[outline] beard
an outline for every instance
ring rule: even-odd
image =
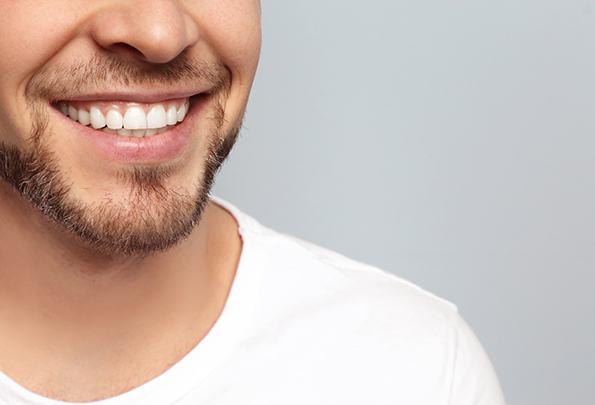
[[[144,255],[169,249],[188,236],[199,223],[208,200],[215,176],[231,151],[237,139],[240,125],[235,126],[227,133],[222,133],[224,114],[221,98],[228,94],[231,77],[226,69],[204,65],[192,71],[198,65],[191,65],[186,58],[180,58],[164,69],[140,72],[118,60],[108,58],[104,64],[95,59],[85,64],[86,72],[79,64],[71,69],[74,75],[64,76],[69,78],[70,91],[77,90],[76,77],[109,77],[111,81],[132,82],[144,84],[158,80],[169,82],[186,78],[193,79],[208,77],[215,85],[211,96],[215,101],[214,128],[208,136],[209,141],[202,169],[191,191],[182,192],[167,185],[167,180],[175,169],[167,164],[151,167],[139,166],[119,170],[115,180],[125,188],[128,197],[124,200],[117,200],[107,196],[99,202],[86,202],[76,198],[74,188],[49,145],[50,134],[48,130],[48,103],[41,100],[52,94],[64,94],[66,87],[60,87],[55,73],[63,73],[64,68],[50,72],[41,72],[40,77],[34,77],[26,92],[33,124],[26,149],[0,143],[0,178],[13,187],[20,196],[69,235],[73,235],[88,248],[97,253],[110,256],[121,255],[127,256]]]

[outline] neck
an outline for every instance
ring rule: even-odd
[[[65,377],[84,374],[89,378],[105,372],[117,376],[117,369],[139,376],[138,368],[147,368],[146,378],[157,375],[197,344],[208,331],[221,312],[234,276],[241,248],[236,223],[228,212],[210,201],[206,206],[200,224],[188,238],[167,251],[141,257],[108,257],[96,255],[73,243],[71,235],[61,235],[47,219],[2,185],[0,208],[2,227],[0,234],[0,363],[0,370],[11,376],[17,381],[30,378],[31,384],[38,386],[45,378],[41,376],[31,378],[31,372],[39,369],[39,364],[50,364],[51,374],[62,373]]]

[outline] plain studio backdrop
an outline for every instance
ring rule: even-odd
[[[266,225],[303,238],[399,275],[453,302],[478,335],[497,370],[509,405],[595,404],[595,0],[303,0],[297,1],[263,0],[263,53],[242,136],[218,179],[214,193],[234,203]]]

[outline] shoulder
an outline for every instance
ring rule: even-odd
[[[261,343],[271,355],[270,361],[279,363],[279,369],[287,368],[287,373],[297,373],[302,377],[311,374],[315,385],[320,375],[335,375],[334,380],[324,379],[326,388],[335,393],[343,387],[345,381],[358,381],[364,401],[384,404],[387,398],[398,399],[405,403],[442,403],[502,405],[503,401],[496,376],[482,347],[459,313],[456,305],[389,271],[367,264],[300,238],[271,229],[236,209],[240,231],[244,240],[243,266],[244,276],[249,273],[256,293],[255,337],[250,340],[253,347]],[[349,392],[351,400],[361,393],[354,386]],[[369,401],[370,392],[378,392],[376,400]]]
[[[309,316],[320,321],[307,324],[318,331],[324,331],[337,352],[349,352],[355,364],[361,364],[362,369],[375,369],[409,384],[408,388],[402,387],[408,398],[421,398],[425,395],[436,395],[456,404],[504,405],[504,398],[493,366],[477,337],[460,314],[455,304],[430,292],[411,282],[377,267],[363,263],[299,238],[269,230],[265,232],[276,247],[273,251],[283,253],[283,262],[292,262],[283,274],[294,273],[293,287],[306,292],[295,303],[300,308],[310,307]],[[418,395],[421,386],[432,386],[435,393]],[[315,344],[325,341],[319,334]]]
[[[319,310],[332,312],[335,320],[341,319],[341,313],[347,317],[350,325],[360,323],[377,331],[381,328],[384,335],[392,333],[393,337],[417,339],[441,339],[450,338],[458,322],[458,309],[456,305],[389,271],[351,258],[340,253],[294,236],[276,231],[261,225],[258,230],[258,242],[262,251],[266,251],[273,274],[267,274],[270,278],[277,279],[276,286],[282,290],[286,288],[300,292],[299,301],[302,306],[305,301],[318,302]]]
[[[264,225],[232,204],[218,197],[210,196],[213,200],[231,213],[235,218],[244,243],[242,264],[250,269],[252,279],[258,278],[263,285],[261,300],[273,301],[277,303],[274,308],[263,309],[263,316],[286,316],[288,312],[308,311],[312,315],[332,314],[335,325],[347,316],[350,326],[360,322],[370,326],[381,322],[383,332],[411,338],[443,339],[451,336],[453,328],[457,327],[458,310],[456,305],[387,270],[355,260],[347,256],[292,235],[277,231]]]

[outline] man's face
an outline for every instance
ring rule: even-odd
[[[215,173],[231,149],[239,129],[256,68],[260,46],[260,6],[258,0],[12,0],[0,2],[0,176],[62,228],[99,252],[133,254],[166,249],[188,234],[199,220]]]

